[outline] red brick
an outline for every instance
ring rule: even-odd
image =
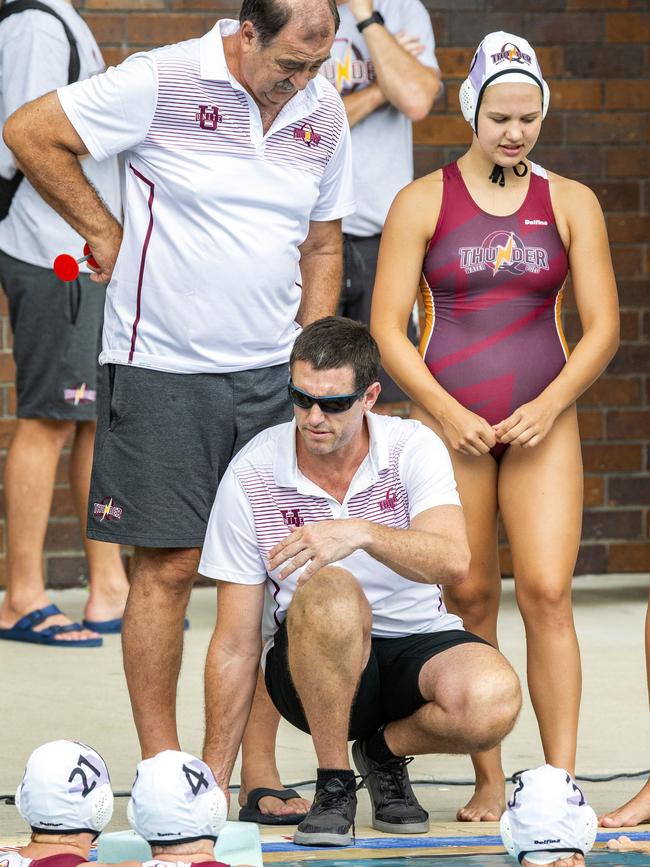
[[[584,467],[586,472],[640,471],[642,467],[642,450],[640,445],[587,444],[582,446]]]
[[[533,159],[541,164],[546,168],[559,174],[579,180],[602,177],[603,158],[601,152],[592,146],[579,147],[559,146],[549,146],[539,145],[534,150]]]
[[[646,506],[650,503],[650,475],[646,475],[640,476],[632,476],[628,475],[617,477],[610,477],[608,484],[608,502],[612,505],[629,505],[636,504]]]
[[[626,9],[635,8],[642,9],[646,7],[647,0],[567,0],[567,9],[591,9],[595,10],[612,9]]]
[[[449,77],[463,78],[464,79],[467,75],[474,52],[475,48],[436,47],[436,56],[441,69],[442,75],[445,80]]]
[[[498,548],[500,571],[502,576],[512,576],[514,572],[512,562],[512,558],[509,546],[503,545]]]
[[[609,149],[606,151],[607,169],[607,175],[610,177],[640,177],[650,174],[650,147],[640,147],[630,148],[624,147],[620,148]]]
[[[122,46],[123,47],[102,47],[102,55],[107,67],[118,65],[120,63],[133,53],[135,49]]]
[[[643,336],[646,340],[650,340],[650,312],[648,312],[643,315],[643,327],[642,332]],[[650,383],[650,380],[647,381]]]
[[[126,35],[126,17],[123,15],[110,15],[99,13],[84,13],[83,17],[99,43],[124,43]]]
[[[650,545],[646,544],[636,544],[632,543],[624,544],[610,544],[607,567],[609,572],[646,572],[650,571]]]
[[[640,181],[600,181],[590,184],[604,210],[608,212],[617,211],[635,211],[641,209],[641,197],[642,187]]]
[[[8,316],[8,300],[6,295],[4,292],[0,292],[0,316],[4,316],[4,317]]]
[[[650,42],[650,14],[627,13],[605,15],[605,32],[607,41],[613,43],[645,43]]]
[[[616,214],[607,216],[606,220],[609,237],[611,243],[643,243],[650,238],[650,214],[632,213]]]
[[[556,44],[597,43],[602,43],[604,30],[602,16],[576,12],[547,12],[545,5],[543,14],[529,16],[525,32],[527,37],[534,45],[539,42]]]
[[[470,45],[475,48],[487,32],[502,30],[512,33],[520,33],[524,31],[524,16],[513,11],[507,12],[489,12],[489,27],[486,31],[486,19],[485,15],[469,11],[454,11],[446,16],[447,29],[439,43],[455,46],[460,45]],[[547,40],[557,44],[557,39]],[[437,32],[434,27],[437,41],[438,39]]]
[[[582,335],[582,328],[579,316],[576,312],[571,311],[564,314],[562,319],[563,323],[563,329],[564,335],[568,343],[572,346],[576,344]]]
[[[619,348],[616,354],[607,369],[608,373],[615,374],[627,373],[631,374],[646,373],[650,373],[650,345],[623,344]]]
[[[74,503],[70,489],[66,488],[55,488],[54,493],[51,511],[51,515],[56,517],[73,516],[75,515]]]
[[[598,80],[580,80],[563,79],[548,82],[552,93],[552,104],[554,110],[583,109],[597,109],[601,107],[602,101],[602,82]]]
[[[643,46],[626,46],[625,50],[612,49],[608,50],[603,45],[592,45],[567,45],[565,49],[565,67],[567,73],[578,78],[619,78],[628,76],[633,77],[642,76],[645,66],[645,58]]]
[[[597,113],[581,112],[579,122],[567,123],[567,142],[572,143],[591,142],[624,144],[628,143],[633,144],[645,141],[645,120],[642,115],[631,113]]]
[[[187,10],[207,10],[212,13],[215,20],[225,17],[238,19],[240,6],[232,0],[226,0],[226,3],[221,0],[171,0],[171,7],[174,11]]]
[[[15,378],[15,365],[13,355],[9,352],[0,353],[0,382],[13,382]]]
[[[599,574],[605,571],[607,563],[607,547],[603,544],[582,544],[579,551],[574,573],[575,575],[588,574]]]
[[[598,476],[586,475],[584,479],[584,503],[585,507],[589,507],[602,505],[604,500],[604,480],[602,476]]]
[[[606,425],[608,440],[617,439],[646,439],[650,438],[650,409],[645,410],[634,410],[612,411],[607,412]]]
[[[595,440],[602,439],[604,427],[603,422],[603,412],[595,410],[583,410],[581,409],[578,414],[580,436],[582,440]]]
[[[79,552],[82,548],[82,539],[78,520],[74,519],[66,520],[51,520],[48,525],[45,544],[45,548],[49,551],[58,551]]]
[[[471,129],[469,124],[459,115],[447,117],[430,116],[414,125],[414,143],[419,145],[426,144],[438,145],[457,144],[469,144],[471,140]]]
[[[638,539],[643,538],[644,532],[643,511],[639,509],[631,510],[616,509],[614,510],[593,510],[585,513],[583,517],[582,533],[584,538],[593,539]]]
[[[46,577],[48,587],[61,589],[66,588],[85,586],[87,578],[87,568],[84,556],[48,556],[45,561]]]
[[[0,588],[5,588],[7,585],[6,562],[5,558],[3,556],[0,560]]]
[[[440,168],[447,162],[443,148],[414,147],[414,169],[415,177],[419,178]]]
[[[622,79],[624,80],[613,80],[605,82],[605,107],[615,109],[643,109],[650,108],[650,87],[647,79],[639,80]]]
[[[624,246],[616,245],[611,248],[612,259],[615,273],[617,277],[623,276],[628,277],[639,277],[643,275],[644,271],[644,252],[642,246]]]
[[[617,280],[619,300],[622,307],[638,307],[643,308],[648,306],[648,300],[650,297],[650,279],[645,278],[643,279],[621,279]]]
[[[0,419],[0,448],[6,448],[9,446],[16,424],[16,419]]]
[[[563,142],[565,138],[564,129],[564,116],[558,113],[550,113],[546,118],[543,123],[538,146],[541,147],[551,144],[558,144]]]
[[[86,0],[84,7],[87,10],[133,10],[142,11],[149,9],[161,10],[165,8],[165,0]]]
[[[70,452],[69,447],[66,447],[62,452],[58,462],[56,475],[55,484],[62,486],[66,485],[69,480]]]
[[[628,341],[635,341],[639,339],[639,314],[634,311],[623,311],[620,315],[620,332],[621,340]]]
[[[184,14],[180,15],[172,14],[161,16],[130,14],[127,21],[128,40],[143,45],[163,45],[201,36],[210,28],[203,15]]]

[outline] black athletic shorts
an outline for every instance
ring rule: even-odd
[[[368,735],[387,722],[408,717],[426,702],[419,689],[419,674],[424,664],[431,658],[455,646],[467,643],[489,643],[467,630],[449,630],[394,638],[372,638],[372,647],[368,663],[362,675],[352,709],[348,739],[353,740]],[[285,621],[274,635],[274,645],[267,655],[265,671],[266,686],[273,703],[282,716],[300,730],[309,733],[309,729],[300,700],[291,680],[288,662],[288,635]],[[316,669],[313,676],[319,677]]]

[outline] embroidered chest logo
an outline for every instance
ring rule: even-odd
[[[386,493],[385,497],[377,503],[381,512],[389,511],[394,511],[396,507],[397,501],[397,497],[392,488],[389,488]]]
[[[293,129],[293,139],[304,142],[309,147],[316,146],[320,143],[322,136],[314,131],[313,127],[308,123],[304,123],[299,127]]]
[[[288,527],[300,527],[304,525],[304,519],[300,514],[299,508],[295,508],[290,510],[284,509],[280,509],[284,524]]]
[[[101,521],[108,520],[108,521],[119,520],[122,518],[123,513],[123,509],[115,504],[112,498],[106,497],[100,502],[95,502],[93,505],[93,516],[97,518]]]
[[[219,123],[223,121],[223,116],[219,111],[218,107],[214,105],[199,105],[199,109],[195,116],[195,120],[198,121],[201,129],[213,131],[217,129]]]
[[[491,269],[493,277],[500,272],[508,272],[514,274],[520,274],[525,272],[538,273],[542,270],[549,270],[547,250],[541,247],[527,246],[514,232],[496,231],[487,236],[479,247],[459,247],[460,266],[467,274],[484,270]]]

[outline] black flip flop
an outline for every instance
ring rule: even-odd
[[[286,802],[291,799],[301,797],[299,793],[292,789],[277,790],[262,787],[251,790],[248,794],[246,805],[239,810],[239,821],[247,821],[265,825],[298,825],[308,813],[297,813],[282,815],[266,814],[261,812],[258,807],[260,800],[266,796],[274,797]]]

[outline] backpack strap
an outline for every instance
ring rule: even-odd
[[[35,10],[44,12],[53,16],[60,22],[65,32],[70,48],[70,57],[68,69],[68,84],[72,83],[78,80],[80,72],[80,60],[76,41],[69,27],[60,15],[47,5],[36,0],[15,0],[12,3],[3,5],[0,11],[0,24],[10,16],[19,13],[30,10]]]

